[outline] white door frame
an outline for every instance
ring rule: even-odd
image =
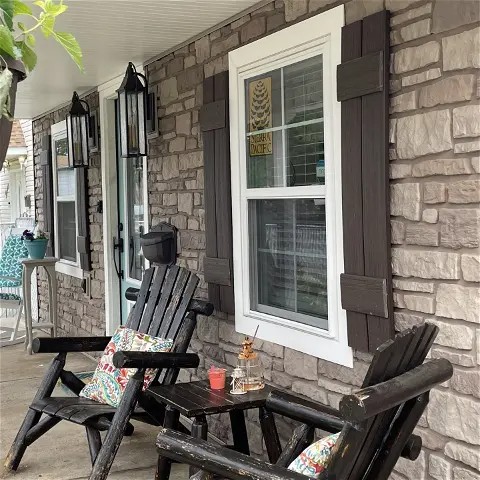
[[[113,248],[113,237],[118,235],[117,228],[118,215],[117,192],[116,151],[116,140],[115,136],[116,128],[114,100],[117,96],[117,92],[124,75],[122,74],[98,87],[100,112],[101,156],[102,189],[103,209],[103,233],[104,255],[105,291],[105,303],[106,335],[112,335],[121,322],[120,307],[121,302],[117,275],[113,259],[115,252]],[[148,232],[150,221],[148,203],[148,188],[145,188],[144,197],[144,207],[146,214],[145,232]],[[145,185],[148,185],[147,178],[147,164],[146,157],[144,157],[144,177]],[[136,66],[138,72],[143,72],[143,66]]]

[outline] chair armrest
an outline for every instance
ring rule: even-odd
[[[156,352],[121,351],[120,351],[115,353],[113,357],[114,366],[118,368],[136,368],[140,369],[153,368],[197,368],[199,364],[199,359],[198,355],[191,353],[178,353]]]
[[[274,390],[269,395],[266,401],[266,405],[267,409],[276,413],[315,427],[331,433],[336,433],[342,430],[345,422],[341,417],[340,412],[332,408],[296,395],[278,390]]]
[[[403,374],[381,383],[363,389],[351,395],[344,396],[340,403],[340,411],[343,418],[350,423],[362,422],[373,416],[402,404],[429,391],[435,386],[448,380],[453,375],[453,367],[447,359],[437,359],[419,366]]]
[[[192,311],[197,314],[206,315],[204,316],[209,316],[213,313],[214,309],[214,308],[213,304],[204,300],[193,298],[190,302],[188,308],[188,310]]]
[[[38,337],[33,340],[32,349],[34,353],[50,353],[73,352],[103,351],[111,339],[111,337],[60,337],[54,338],[42,337]]]
[[[231,480],[307,480],[312,478],[243,454],[230,449],[206,442],[166,428],[162,428],[156,440],[157,449],[161,455],[182,463],[186,463]]]

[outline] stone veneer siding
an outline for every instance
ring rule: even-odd
[[[89,210],[92,269],[90,273],[91,277],[91,298],[85,294],[82,285],[82,280],[68,275],[57,273],[58,291],[58,307],[57,311],[60,334],[65,335],[105,335],[105,306],[104,297],[105,293],[102,225],[103,221],[101,213],[97,213],[97,204],[102,198],[100,153],[91,154],[91,164],[88,169]],[[43,229],[43,181],[39,155],[43,135],[50,134],[50,126],[65,119],[68,109],[66,107],[37,119],[33,123],[35,167],[35,190],[36,216],[39,226]],[[40,269],[38,274],[39,304],[39,315],[42,320],[47,321],[48,307],[47,279],[44,270]],[[98,93],[93,93],[85,97],[92,111],[98,108]]]
[[[422,453],[416,463],[400,459],[392,476],[393,480],[479,480],[480,408],[479,281],[480,164],[479,69],[480,29],[478,25],[478,5],[475,1],[413,0],[352,0],[347,2],[324,0],[277,0],[148,65],[149,87],[157,91],[160,137],[151,140],[148,164],[148,183],[151,223],[168,221],[178,226],[180,238],[180,263],[202,275],[205,244],[203,155],[198,116],[202,101],[202,79],[229,68],[227,52],[341,3],[345,3],[347,24],[384,8],[392,11],[391,144],[391,194],[393,259],[396,324],[399,330],[427,320],[440,325],[440,333],[431,356],[448,358],[454,365],[454,377],[446,384],[432,392],[430,404],[417,429],[424,442]],[[282,388],[290,389],[336,408],[341,396],[360,384],[368,367],[369,355],[357,353],[353,369],[342,367],[266,341],[257,341],[268,380]],[[219,313],[207,320],[201,318],[191,348],[201,356],[201,366],[195,374],[182,372],[182,380],[206,376],[206,370],[213,362],[233,366],[242,336],[234,331],[234,317]],[[78,318],[66,304],[75,303],[74,311],[90,312],[77,287],[69,289],[63,279],[62,293],[71,297],[61,306],[70,319]],[[256,412],[249,412],[247,425],[254,454],[265,453]],[[103,312],[100,304],[82,320],[95,323],[95,329],[103,325]],[[228,437],[228,419],[221,418],[210,426],[221,437]],[[35,123],[36,134],[47,129],[52,120],[50,116]],[[279,423],[280,434],[285,439],[291,432],[291,425]],[[206,297],[206,285],[202,280],[198,294]],[[85,325],[83,331],[97,331]],[[101,195],[97,186],[94,195]]]

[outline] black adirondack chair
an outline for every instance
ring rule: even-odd
[[[267,402],[267,409],[303,422],[297,429],[275,463],[269,463],[186,435],[172,430],[162,429],[157,439],[157,447],[161,455],[188,464],[233,480],[305,480],[306,476],[287,470],[287,466],[313,439],[313,431],[315,427],[332,433],[342,431],[332,453],[328,470],[321,474],[320,480],[387,480],[399,457],[404,456],[413,460],[418,457],[421,447],[421,438],[411,434],[428,403],[430,389],[452,377],[453,370],[450,362],[444,359],[423,362],[438,332],[437,326],[426,324],[403,332],[377,349],[361,390],[351,395],[344,396],[340,403],[339,411],[314,404],[284,392],[272,392]],[[266,438],[266,445],[270,444],[269,454],[273,455],[275,443]]]
[[[32,349],[37,353],[57,353],[43,379],[5,461],[7,469],[16,470],[28,446],[62,420],[66,420],[85,427],[92,464],[90,480],[103,480],[107,478],[111,466],[124,435],[133,434],[133,426],[129,423],[131,418],[156,425],[162,425],[164,412],[161,406],[142,392],[145,368],[156,368],[160,369],[154,384],[175,384],[180,368],[196,368],[199,363],[198,355],[186,353],[195,327],[197,314],[209,315],[214,311],[211,304],[193,298],[199,278],[184,268],[176,266],[157,266],[149,269],[145,272],[135,305],[128,319],[127,326],[135,330],[157,336],[174,339],[173,353],[117,352],[113,360],[116,367],[137,368],[137,372],[129,381],[118,408],[96,402],[92,400],[78,397],[51,397],[58,378],[77,396],[84,386],[83,382],[71,372],[64,370],[67,352],[102,351],[110,341],[110,337],[36,338]],[[108,431],[102,445],[100,431]]]

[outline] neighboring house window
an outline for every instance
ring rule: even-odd
[[[236,328],[243,333],[252,334],[259,325],[258,337],[345,365],[352,365],[352,354],[347,342],[346,317],[341,307],[339,278],[343,270],[343,253],[340,130],[341,126],[340,105],[336,99],[336,68],[341,60],[341,29],[344,23],[343,7],[338,7],[236,50],[230,53],[230,116]]]
[[[77,189],[77,169],[69,167],[68,154],[68,144],[66,128],[66,122],[62,121],[52,126],[51,130],[52,136],[53,191],[54,195],[55,243],[55,254],[60,260],[57,264],[57,271],[83,279],[83,272],[80,266],[79,256],[77,245],[78,228],[77,223],[78,208]]]

